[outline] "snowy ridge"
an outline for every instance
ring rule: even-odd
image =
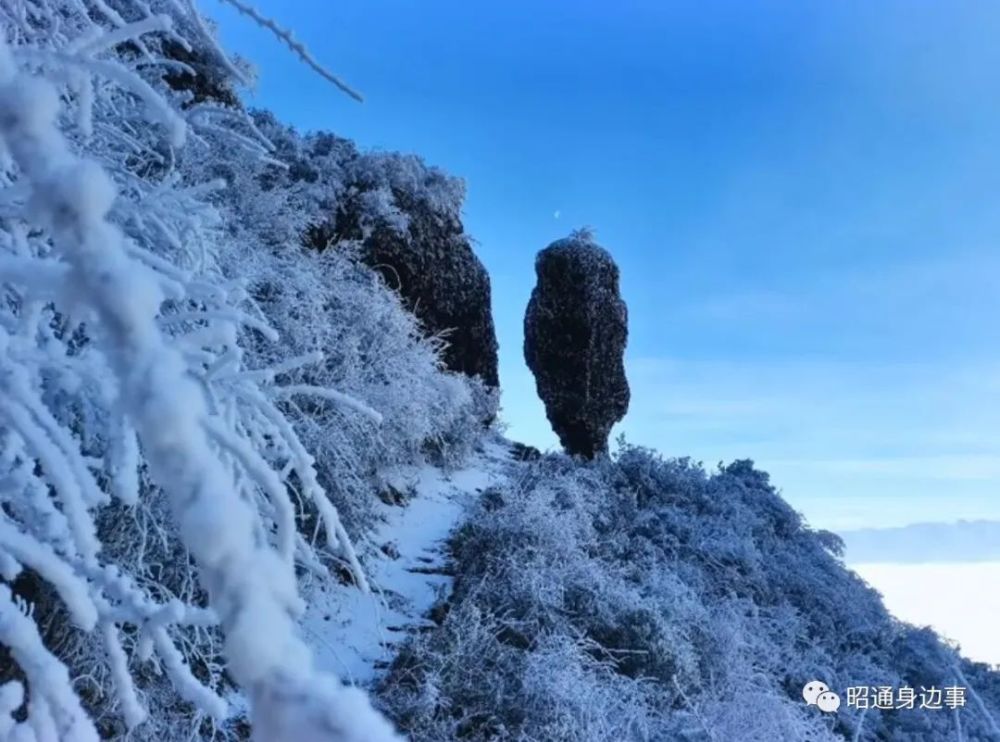
[[[432,623],[425,616],[438,601],[450,592],[453,582],[447,562],[446,541],[479,494],[491,486],[506,484],[511,463],[509,445],[500,439],[485,439],[482,447],[461,468],[448,472],[432,465],[399,467],[387,479],[392,490],[411,493],[404,505],[381,502],[378,507],[381,523],[370,537],[370,549],[364,562],[372,591],[366,594],[354,587],[329,581],[313,583],[304,590],[310,604],[301,621],[303,634],[314,650],[317,667],[361,686],[370,686],[395,656],[399,646],[411,634]]]
[[[377,691],[378,703],[406,737],[416,742],[519,740],[593,742],[616,739],[757,742],[804,740],[966,741],[1000,739],[1000,676],[982,664],[968,661],[931,631],[900,623],[887,612],[877,593],[842,564],[837,537],[813,530],[780,496],[766,474],[744,459],[709,472],[687,459],[665,459],[652,451],[622,442],[612,456],[587,463],[555,452],[513,465],[514,474],[476,500],[448,547],[456,582],[432,629],[412,634]],[[899,712],[843,706],[833,715],[803,703],[802,687],[814,677],[836,689],[864,686],[967,688],[969,704],[955,713],[922,709]]]

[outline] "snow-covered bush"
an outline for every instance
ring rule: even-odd
[[[481,434],[481,421],[495,405],[495,395],[477,380],[445,371],[440,360],[444,340],[425,337],[415,318],[378,274],[354,258],[355,241],[334,242],[335,249],[320,252],[304,247],[308,230],[346,196],[342,170],[350,165],[352,179],[361,177],[362,163],[379,162],[389,156],[362,157],[351,143],[328,134],[301,135],[260,111],[250,119],[236,119],[252,147],[236,158],[217,140],[222,134],[206,133],[181,161],[181,168],[198,174],[202,180],[223,177],[229,186],[212,197],[223,216],[227,236],[216,257],[223,276],[239,279],[247,292],[253,315],[278,331],[279,344],[252,330],[245,333],[243,345],[249,366],[267,368],[286,365],[279,377],[288,396],[281,406],[315,460],[318,477],[342,513],[350,534],[359,536],[372,521],[367,515],[382,472],[429,455],[443,465],[461,460]],[[324,387],[350,394],[381,413],[379,422],[323,395],[306,393]],[[288,358],[308,358],[322,352],[323,362],[288,367]],[[424,194],[428,186],[407,180],[404,185]]]
[[[415,319],[400,305],[398,297],[369,270],[334,250],[321,254],[291,245],[281,251],[249,253],[241,262],[233,255],[233,268],[242,270],[260,313],[283,338],[279,347],[261,337],[247,337],[246,348],[255,366],[273,367],[284,359],[323,354],[323,361],[287,369],[280,377],[287,397],[282,406],[303,443],[315,459],[318,476],[343,514],[351,534],[359,536],[372,521],[366,514],[382,472],[439,451],[444,462],[455,462],[466,453],[480,433],[471,380],[443,371],[434,343],[419,336]],[[308,391],[328,387],[352,395],[380,413],[378,421],[332,398]]]
[[[140,726],[154,740],[189,734],[241,733],[230,719],[247,702],[255,738],[268,740],[389,739],[395,736],[358,691],[316,671],[294,620],[304,605],[297,594],[296,572],[303,569],[324,575],[339,561],[362,589],[367,587],[355,551],[304,442],[307,423],[291,403],[309,398],[341,410],[335,420],[377,428],[385,418],[369,404],[327,384],[322,360],[314,346],[304,358],[261,349],[279,338],[230,262],[233,248],[220,198],[226,183],[202,179],[183,146],[229,152],[234,171],[268,154],[247,116],[167,86],[165,72],[190,72],[175,49],[192,49],[238,83],[242,72],[222,54],[193,4],[171,0],[131,3],[94,0],[1,0],[0,10],[0,288],[0,641],[13,661],[0,668],[0,738],[88,740]]]
[[[996,675],[964,660],[932,634],[898,623],[885,611],[878,596],[829,552],[830,539],[808,529],[749,461],[738,461],[710,475],[687,460],[665,460],[645,449],[623,446],[614,460],[583,465],[554,454],[525,466],[509,487],[489,490],[452,541],[456,585],[453,595],[433,613],[439,626],[410,640],[380,690],[380,702],[414,740],[478,739],[581,740],[614,739],[658,740],[989,739],[1000,707]],[[865,713],[843,706],[835,717],[803,704],[800,691],[807,681],[820,678],[836,690],[855,685],[954,685],[959,672],[983,703],[959,710],[964,737],[958,735],[954,714],[925,710]]]
[[[325,131],[302,136],[276,123],[271,115],[257,112],[254,122],[275,144],[275,154],[290,165],[283,169],[271,168],[258,179],[267,194],[284,194],[284,211],[296,215],[301,243],[321,252],[332,249],[370,267],[401,297],[403,305],[419,319],[421,335],[438,343],[439,354],[448,369],[479,380],[493,394],[482,397],[484,423],[492,422],[497,412],[497,345],[491,310],[490,280],[463,227],[460,215],[466,189],[462,181],[424,163],[419,157],[392,152],[360,151],[351,143]]]

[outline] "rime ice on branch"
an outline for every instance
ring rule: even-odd
[[[147,713],[133,679],[136,663],[153,662],[200,715],[223,718],[227,712],[213,658],[195,654],[190,636],[221,626],[227,670],[247,695],[256,738],[271,740],[389,740],[397,737],[360,693],[313,669],[310,651],[298,634],[294,617],[302,610],[294,572],[296,560],[316,562],[310,546],[297,534],[296,509],[311,502],[328,531],[326,542],[348,563],[363,588],[363,574],[335,510],[316,481],[310,459],[276,405],[282,394],[270,375],[244,370],[236,332],[242,324],[271,336],[269,327],[239,309],[243,296],[213,270],[211,207],[202,199],[212,188],[183,187],[171,168],[187,135],[218,128],[185,117],[139,70],[159,63],[156,33],[171,33],[173,15],[184,28],[205,28],[192,6],[185,16],[179,3],[152,3],[164,12],[127,20],[102,2],[91,7],[53,3],[0,3],[0,14],[15,48],[0,45],[0,201],[0,278],[5,294],[0,323],[0,571],[10,581],[26,568],[53,587],[78,629],[95,632],[105,651],[99,675],[109,677],[120,713],[130,728],[142,722]],[[31,617],[33,608],[5,587],[0,590],[0,637],[28,681],[28,719],[14,721],[26,690],[15,680],[0,687],[0,730],[25,739],[97,739],[65,667],[44,645]],[[181,541],[193,558],[210,607],[162,598],[171,588],[151,583],[106,560],[96,520],[112,496],[147,513],[165,495]],[[331,389],[318,392],[378,422],[379,415],[365,404]],[[141,54],[130,65],[107,52],[127,41]],[[160,175],[155,182],[136,176],[136,168]],[[137,549],[157,535],[138,531]]]

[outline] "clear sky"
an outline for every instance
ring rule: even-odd
[[[256,7],[294,30],[314,55],[366,94],[361,106],[336,92],[265,33],[224,6],[212,6],[228,47],[256,61],[261,75],[255,101],[301,129],[330,129],[367,147],[411,151],[467,180],[466,226],[492,276],[506,420],[512,437],[547,448],[555,443],[522,357],[522,317],[533,282],[536,251],[577,226],[590,225],[619,263],[631,320],[627,363],[633,406],[621,428],[630,440],[707,462],[748,456],[770,471],[787,498],[817,526],[843,528],[1000,516],[1000,5],[984,0],[631,1],[257,0]]]

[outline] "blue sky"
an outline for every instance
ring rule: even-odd
[[[685,2],[457,2],[450,0],[337,0],[320,2],[259,0],[256,7],[291,28],[313,53],[367,96],[362,106],[339,94],[262,31],[224,6],[213,7],[228,47],[256,61],[260,75],[255,101],[301,129],[330,129],[367,147],[411,151],[467,180],[466,226],[492,276],[506,420],[512,437],[547,447],[555,444],[521,355],[521,320],[533,282],[533,254],[574,227],[590,224],[621,265],[623,293],[631,311],[627,366],[633,390],[633,408],[620,428],[630,440],[707,462],[750,456],[770,471],[787,498],[819,527],[843,528],[1000,517],[1000,146],[1000,5],[965,0]]]

